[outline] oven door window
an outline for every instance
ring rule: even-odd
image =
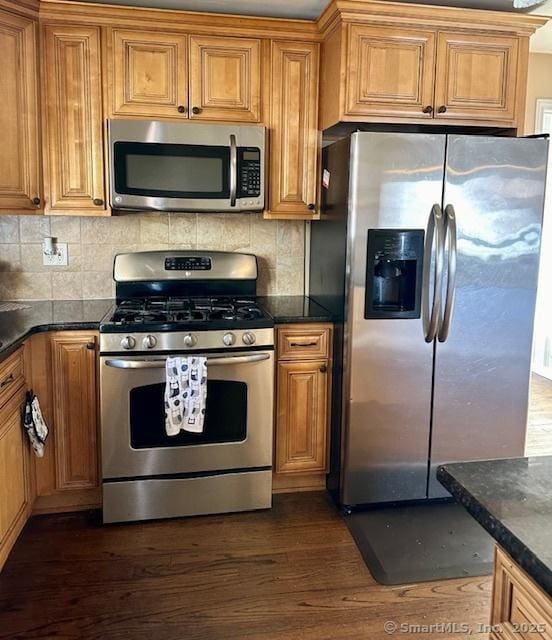
[[[175,447],[245,441],[247,434],[247,386],[246,382],[219,380],[209,380],[207,384],[207,401],[203,433],[198,434],[181,431],[177,436],[168,436],[165,431],[164,397],[165,383],[137,387],[130,390],[130,444],[133,449]]]
[[[115,190],[118,194],[167,198],[206,199],[228,199],[230,195],[229,177],[230,169],[230,149],[226,146],[212,146],[165,144],[126,142],[117,142],[114,146]]]

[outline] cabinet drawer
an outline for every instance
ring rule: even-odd
[[[491,621],[492,625],[499,625],[500,633],[491,634],[491,638],[505,638],[509,640],[520,639],[531,639],[552,640],[552,610],[550,598],[542,590],[503,550],[496,547],[493,595],[492,616]]]
[[[21,347],[0,364],[0,407],[2,407],[13,395],[23,383],[24,379],[24,348]]]
[[[330,335],[331,329],[329,325],[317,325],[310,327],[289,325],[284,328],[278,329],[278,360],[301,359],[301,360],[313,358],[316,359],[321,359],[329,358],[330,350]]]

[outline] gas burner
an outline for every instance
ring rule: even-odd
[[[147,328],[153,330],[185,330],[188,325],[205,325],[204,329],[229,328],[240,325],[246,328],[254,324],[266,326],[269,318],[253,299],[226,297],[196,297],[192,298],[170,297],[148,297],[121,300],[110,316],[103,323],[103,330],[129,331],[133,329],[140,330]]]

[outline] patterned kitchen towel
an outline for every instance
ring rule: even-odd
[[[167,436],[175,436],[182,430],[194,433],[203,433],[207,393],[207,357],[188,356],[190,357],[168,357],[166,361],[165,412],[165,423]]]
[[[28,390],[26,394],[23,420],[24,426],[36,456],[43,457],[44,453],[44,445],[49,434],[49,430],[43,418],[38,399],[32,390]]]

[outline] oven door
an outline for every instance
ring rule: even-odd
[[[104,479],[136,478],[177,474],[195,474],[204,472],[272,467],[274,352],[269,350],[260,352],[240,352],[229,354],[208,354],[207,401],[203,434],[182,433],[168,437],[165,432],[164,398],[165,380],[165,357],[125,356],[101,356],[101,381],[102,463]]]

